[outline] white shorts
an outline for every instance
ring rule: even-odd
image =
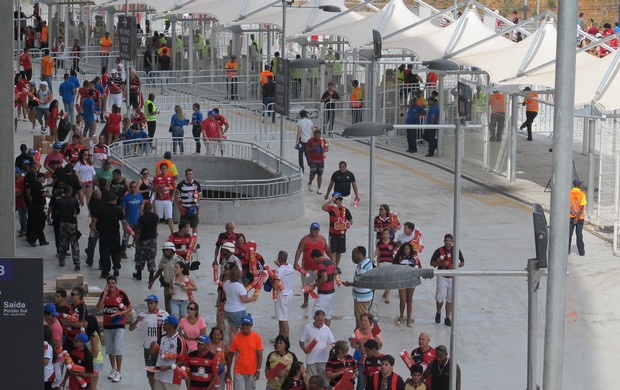
[[[111,111],[113,105],[116,104],[119,108],[123,106],[123,96],[122,92],[117,94],[109,94],[107,103],[108,103],[107,111]]]
[[[435,298],[436,302],[443,302],[452,303],[452,278],[441,276],[437,276],[437,285]]]
[[[330,294],[318,294],[318,296],[314,303],[313,310],[314,314],[318,309],[323,310],[326,314],[325,319],[332,319],[333,307],[333,302],[335,298],[335,292]]]
[[[159,217],[160,218],[168,219],[172,219],[172,201],[166,200],[155,200],[154,203],[155,208],[155,212]]]
[[[307,271],[309,275],[307,276],[300,274],[301,276],[301,280],[302,286],[306,286],[311,284],[316,281],[317,277],[317,275],[316,271],[307,270]]]
[[[276,321],[288,321],[288,312],[292,297],[292,294],[286,295],[285,296],[278,294],[278,299],[274,302]]]
[[[53,363],[54,372],[55,376],[53,381],[52,382],[52,388],[56,388],[60,387],[60,385],[64,378],[63,369],[64,365],[62,361],[60,362]]]

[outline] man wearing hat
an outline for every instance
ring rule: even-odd
[[[61,168],[64,160],[64,155],[60,152],[62,145],[60,142],[57,141],[52,144],[52,152],[47,155],[44,161],[43,165],[46,170],[52,175],[57,169]]]
[[[299,243],[295,255],[294,266],[295,270],[299,268],[299,258],[303,256],[301,265],[307,273],[300,272],[301,276],[302,285],[306,286],[314,282],[317,278],[316,272],[318,268],[318,264],[311,258],[311,253],[314,249],[318,249],[322,255],[327,255],[331,260],[332,256],[331,251],[324,236],[320,234],[320,224],[314,221],[310,226],[310,233],[302,238]],[[301,307],[306,309],[308,306],[308,293],[304,293],[304,301]]]
[[[242,268],[242,264],[239,258],[235,255],[234,254],[235,250],[235,246],[232,242],[227,242],[222,245],[221,250],[221,251],[223,255],[223,263],[233,263],[240,269]]]
[[[62,326],[57,318],[59,314],[56,310],[56,306],[50,303],[45,305],[43,309],[45,322],[49,327],[52,333],[53,339],[53,346],[56,352],[57,359],[53,364],[54,368],[55,378],[52,384],[52,388],[58,388],[62,380],[62,368],[63,364],[62,351],[63,351],[62,346],[63,333]]]
[[[229,348],[227,359],[227,366],[226,381],[231,380],[231,372],[232,364],[236,353],[237,357],[235,364],[233,385],[235,390],[252,390],[256,388],[256,383],[260,378],[263,355],[263,346],[261,336],[257,333],[252,331],[253,321],[251,315],[247,314],[241,318],[241,332],[234,337]]]
[[[20,144],[20,154],[16,157],[15,162],[15,167],[21,169],[19,170],[23,171],[27,170],[26,165],[34,164],[34,159],[35,151],[32,149],[28,149],[27,144]],[[28,164],[25,164],[27,160]]]
[[[164,288],[164,299],[165,307],[167,312],[171,312],[170,303],[171,296],[169,288],[173,282],[175,275],[174,266],[179,261],[184,261],[184,259],[175,253],[176,249],[174,243],[167,241],[162,247],[162,253],[163,255],[159,263],[158,268],[154,275],[149,279],[148,288],[151,289],[155,281],[159,278],[161,286]]]
[[[209,337],[205,335],[201,335],[196,340],[198,349],[189,353],[188,365],[189,371],[189,390],[210,389],[214,387],[210,383],[216,383],[219,375],[219,369],[218,358],[210,351],[209,346],[210,341]]]
[[[187,351],[185,343],[178,333],[177,328],[179,324],[179,320],[176,316],[170,315],[163,322],[163,329],[165,333],[157,343],[153,342],[151,345],[151,350],[158,349],[156,365],[158,369],[154,375],[155,384],[154,388],[160,390],[177,389],[181,390],[182,379],[173,369],[172,365],[183,365],[187,357]],[[174,357],[172,358],[164,358],[166,357]],[[155,347],[157,344],[159,348]]]
[[[150,347],[153,342],[157,343],[162,338],[163,322],[169,315],[166,311],[159,309],[158,304],[158,299],[157,295],[150,295],[144,300],[147,304],[147,310],[140,313],[134,321],[130,324],[129,331],[133,331],[137,328],[141,328],[144,352],[144,358],[145,366],[155,366],[157,362],[157,353],[153,353]],[[152,390],[154,387],[155,381],[153,372],[147,370],[147,377]]]
[[[64,379],[60,385],[60,388],[65,388],[66,381],[69,380],[69,388],[73,389],[90,388],[91,379],[94,375],[93,358],[92,354],[86,346],[90,339],[88,335],[82,332],[77,335],[74,340],[74,347],[70,352],[70,356],[74,363],[74,364],[84,368],[83,372],[71,370],[66,370]],[[77,377],[81,377],[87,385],[83,388],[77,379]]]
[[[234,245],[237,239],[237,233],[235,233],[235,226],[233,222],[227,222],[225,225],[225,232],[219,234],[215,246],[215,252],[213,264],[214,266],[218,264],[218,257],[219,259],[219,263],[222,263],[225,256],[224,251],[220,250],[225,243],[228,242],[233,244],[233,254],[234,252]]]
[[[352,223],[352,216],[349,210],[343,204],[343,198],[342,194],[338,192],[334,192],[331,199],[326,202],[322,205],[322,210],[328,212],[329,218],[329,237],[330,247],[338,274],[342,273],[339,267],[340,259],[342,253],[346,253],[346,232]]]
[[[580,256],[585,256],[585,248],[583,240],[583,227],[585,219],[585,207],[587,203],[586,196],[582,190],[583,186],[583,182],[576,178],[573,182],[573,187],[570,193],[570,223],[569,246],[569,253],[570,255],[573,232],[576,232],[577,247]]]

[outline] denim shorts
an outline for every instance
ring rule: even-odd
[[[229,324],[232,325],[239,327],[241,326],[241,321],[242,317],[246,315],[246,311],[244,309],[243,311],[233,312],[229,312],[225,311],[225,317]]]

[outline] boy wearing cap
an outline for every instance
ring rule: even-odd
[[[177,328],[179,324],[179,320],[176,316],[170,315],[163,322],[163,329],[165,333],[158,343],[153,342],[151,345],[152,352],[154,352],[154,344],[159,345],[156,366],[158,370],[154,373],[155,384],[154,388],[160,390],[177,389],[181,389],[182,380],[172,367],[173,363],[179,366],[183,365],[187,357],[186,346],[184,342],[177,332]]]
[[[573,187],[570,193],[570,224],[569,247],[569,255],[571,246],[573,233],[576,231],[576,236],[578,251],[580,256],[585,256],[585,246],[583,240],[583,227],[585,219],[585,206],[587,205],[586,194],[582,191],[583,183],[580,179],[575,179],[573,182]]]
[[[170,315],[165,311],[158,308],[158,299],[157,295],[149,295],[145,300],[148,309],[140,313],[134,321],[130,324],[129,331],[133,331],[137,328],[141,328],[144,352],[144,358],[145,366],[155,366],[157,362],[157,353],[153,353],[150,347],[153,342],[157,343],[161,339],[163,330],[163,321]],[[155,381],[153,372],[147,371],[147,377],[152,390],[154,387]]]
[[[87,349],[85,344],[89,342],[90,339],[88,335],[84,333],[79,333],[75,338],[74,343],[74,347],[70,353],[70,356],[76,366],[78,365],[84,368],[84,372],[80,372],[72,370],[66,370],[64,378],[59,388],[65,388],[65,384],[69,379],[69,389],[74,390],[90,388],[91,379],[94,375],[93,360],[92,353]],[[76,378],[76,377],[82,377],[87,387],[82,387]]]
[[[333,254],[333,258],[338,274],[342,273],[339,267],[340,259],[342,253],[346,253],[346,232],[352,223],[352,216],[349,210],[343,204],[343,198],[342,194],[338,192],[334,192],[331,199],[326,202],[322,205],[322,210],[328,212],[329,218],[329,237],[330,249]]]
[[[234,390],[252,390],[256,388],[256,383],[260,378],[261,369],[263,357],[263,346],[261,336],[252,330],[253,320],[249,314],[242,317],[241,322],[241,332],[236,335],[233,339],[230,346],[227,358],[227,366],[226,381],[231,380],[231,372],[232,364],[236,353],[237,355],[234,371]]]
[[[151,289],[155,280],[160,279],[160,283],[164,290],[164,300],[166,311],[171,312],[170,304],[171,296],[169,288],[175,277],[174,265],[179,261],[184,261],[184,259],[175,253],[175,244],[169,241],[163,244],[162,251],[163,255],[159,263],[158,268],[154,275],[149,279],[148,288]]]
[[[187,380],[188,384],[189,390],[202,390],[200,389],[212,390],[219,376],[219,371],[218,358],[210,351],[209,346],[210,341],[209,337],[205,335],[201,335],[196,340],[198,349],[189,353],[189,357],[187,361],[188,367],[190,372]]]

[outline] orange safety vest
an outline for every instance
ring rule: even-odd
[[[105,36],[100,39],[101,52],[105,54],[109,54],[111,51],[113,44],[112,39],[110,38],[106,38]]]
[[[492,113],[505,113],[505,104],[504,95],[498,92],[496,93],[491,94],[490,99],[490,104]]]
[[[575,218],[587,203],[586,197],[582,190],[574,186],[570,193],[570,217]],[[579,216],[579,220],[585,220],[585,213],[581,212]]]
[[[50,56],[44,56],[41,62],[41,75],[44,76],[52,76],[53,71],[54,61],[52,57]]]
[[[532,100],[538,98],[538,94],[531,94],[528,96],[534,99],[526,99],[526,111],[534,112],[538,112],[539,110],[539,105],[537,100]]]
[[[361,101],[363,97],[362,95],[362,91],[360,86],[357,86],[353,91],[351,95],[351,107],[354,108],[358,108],[362,107],[362,101]]]
[[[267,83],[267,77],[270,76],[274,76],[272,72],[267,70],[264,71],[260,73],[260,84],[263,85]]]
[[[229,60],[226,64],[226,69],[229,69],[226,73],[228,78],[233,78],[237,77],[238,73],[239,64],[237,61],[233,62]]]
[[[41,42],[47,42],[48,40],[48,27],[46,26],[42,28],[41,33]]]

